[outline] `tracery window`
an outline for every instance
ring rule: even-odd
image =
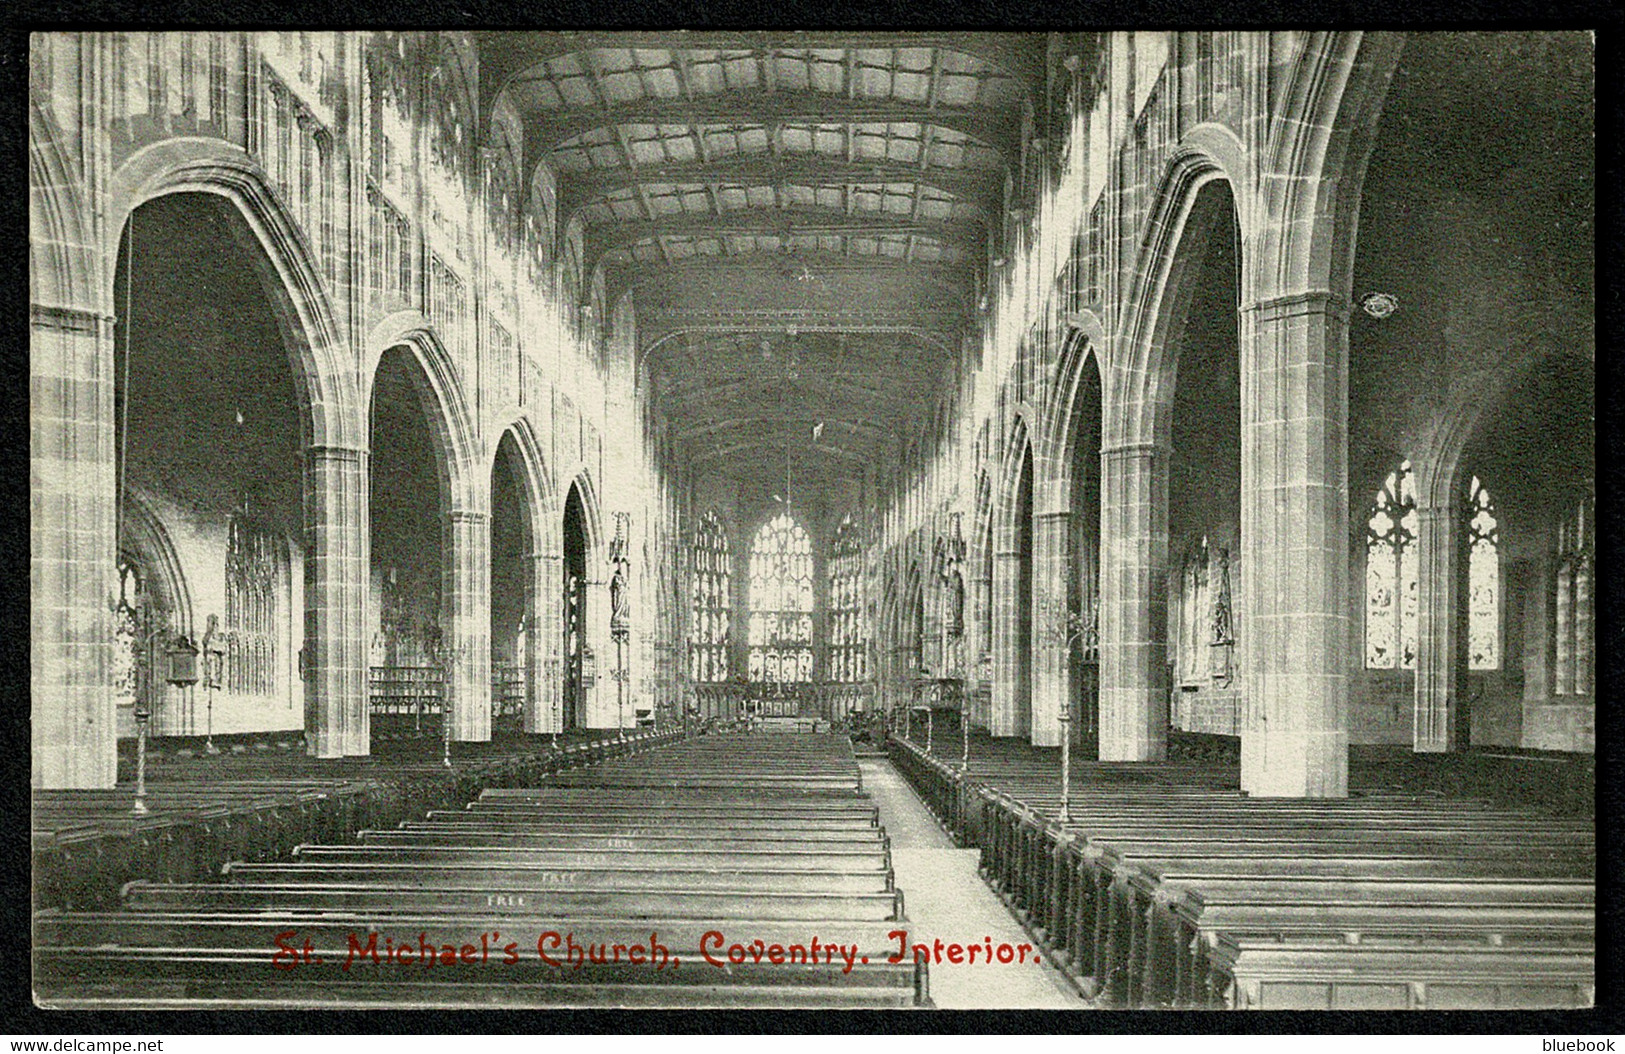
[[[283,544],[266,525],[245,509],[230,516],[226,560],[226,609],[225,613],[227,690],[235,694],[271,696],[278,694],[278,610],[283,581],[281,570],[285,560]]]
[[[866,634],[862,619],[862,545],[858,530],[848,513],[836,530],[829,569],[830,593],[829,680],[848,683],[864,681],[867,676]]]
[[[1377,494],[1367,521],[1367,549],[1365,643],[1366,667],[1374,669],[1414,669],[1417,655],[1418,614],[1417,515],[1408,459],[1389,475]]]
[[[731,566],[726,534],[714,513],[706,513],[696,533],[693,551],[692,596],[693,619],[690,637],[689,665],[691,679],[698,683],[724,682],[729,676],[728,644],[730,633]]]
[[[753,682],[778,683],[804,683],[812,681],[812,620],[813,602],[811,545],[807,533],[785,512],[764,524],[755,537],[750,558],[749,678]]]
[[[1498,542],[1498,525],[1493,499],[1475,475],[1470,482],[1466,520],[1468,557],[1468,628],[1469,668],[1473,670],[1491,670],[1500,668],[1500,592]]]
[[[1554,695],[1587,696],[1592,695],[1594,628],[1593,615],[1594,533],[1594,498],[1588,495],[1578,503],[1574,513],[1559,525],[1556,577]]]

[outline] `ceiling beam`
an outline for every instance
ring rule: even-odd
[[[989,32],[770,31],[683,30],[675,31],[596,31],[592,32],[492,31],[480,33],[482,112],[510,81],[532,67],[561,56],[597,48],[620,48],[751,51],[756,50],[850,50],[881,48],[939,48],[967,55],[1016,80],[1029,99],[1036,99],[1045,82],[1044,35]]]
[[[766,449],[785,450],[786,443],[782,440],[750,438],[711,446],[684,444],[691,449],[690,461],[697,464],[704,463],[719,457],[736,455]],[[865,449],[853,450],[821,443],[809,443],[804,450],[859,464],[867,464],[874,458],[874,451],[865,443]],[[777,473],[782,480],[783,463],[758,463],[735,466],[734,475],[745,475],[743,470],[754,468],[756,476]],[[804,461],[797,465],[800,482],[807,482],[810,477],[815,480],[831,473],[827,468],[821,471],[816,462],[810,463]]]
[[[973,280],[974,268],[969,262],[946,263],[875,256],[852,256],[831,252],[799,252],[788,254],[760,251],[728,256],[692,256],[668,263],[640,263],[619,265],[609,269],[612,282],[617,289],[656,285],[662,282],[686,282],[699,275],[724,274],[745,278],[758,277],[797,281],[816,281],[826,276],[857,274],[889,281],[920,282],[959,291],[969,290]]]
[[[659,352],[669,342],[699,334],[755,334],[781,332],[794,325],[799,332],[840,335],[881,334],[913,337],[921,346],[922,353],[935,352],[946,357],[958,355],[962,333],[971,320],[967,310],[950,307],[945,310],[851,311],[734,308],[727,311],[715,308],[640,308],[638,363]]]
[[[618,125],[696,125],[765,126],[771,130],[787,124],[830,125],[921,123],[965,135],[999,154],[1006,161],[1015,157],[1021,119],[983,109],[934,110],[921,104],[885,100],[849,99],[828,93],[735,91],[696,99],[644,99],[608,107],[528,112],[525,117],[525,141],[544,154],[593,129]]]
[[[820,412],[813,400],[833,400],[842,405],[824,412],[823,417],[841,417],[841,409],[847,409],[846,403],[884,408],[900,406],[910,402],[908,389],[895,386],[889,391],[875,390],[856,385],[847,386],[837,382],[826,386],[812,387],[784,387],[784,396],[795,398],[800,409],[809,414]],[[710,388],[679,388],[660,395],[662,401],[686,402],[701,396],[709,400],[720,399],[753,398],[764,392],[777,393],[778,389],[760,381],[730,382]]]
[[[717,278],[733,283],[768,282],[781,286],[789,282],[814,294],[827,283],[853,277],[884,284],[900,298],[922,297],[969,308],[975,282],[973,265],[968,262],[905,261],[886,256],[855,256],[826,251],[781,253],[750,249],[729,255],[694,255],[667,262],[616,262],[603,267],[609,299],[614,302],[631,289],[648,294],[670,307],[693,298],[674,298],[668,294],[692,289],[696,283],[712,286]],[[639,311],[656,309],[645,304]]]
[[[585,262],[586,273],[591,275],[606,254],[646,240],[675,235],[724,238],[731,235],[826,236],[848,236],[914,234],[965,247],[973,258],[978,255],[975,243],[986,235],[982,222],[969,220],[915,220],[877,214],[848,216],[840,211],[824,209],[742,209],[729,211],[720,216],[704,214],[676,215],[649,221],[619,221],[594,225],[588,229]]]
[[[1003,169],[932,169],[925,171],[912,164],[886,163],[861,163],[849,165],[835,157],[826,162],[790,160],[780,164],[764,158],[753,161],[724,160],[709,163],[645,164],[635,169],[598,169],[589,173],[563,172],[558,176],[565,208],[579,208],[601,196],[652,184],[682,186],[722,185],[748,188],[785,185],[826,186],[907,185],[933,189],[959,200],[985,208],[1003,194]]]
[[[776,162],[770,157],[641,165],[635,170],[612,168],[559,174],[561,215],[569,216],[601,196],[653,184],[712,186],[719,184],[751,187],[787,185],[828,186],[903,184],[936,190],[987,209],[1003,195],[1004,169],[922,169],[918,164],[894,162],[863,162],[851,164],[835,156],[821,161],[818,155],[805,155]]]
[[[819,415],[808,413],[799,415],[801,421],[776,417],[744,417],[714,420],[687,428],[674,430],[673,434],[680,440],[693,441],[703,437],[724,434],[731,431],[746,430],[764,443],[778,442],[781,447],[786,441],[788,423],[796,424],[795,438],[811,443],[810,424],[806,429],[800,426],[808,418],[824,421],[826,428],[840,428],[852,434],[871,438],[884,438],[896,430],[873,421],[856,421],[831,415]]]

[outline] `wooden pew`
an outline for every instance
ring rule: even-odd
[[[893,888],[888,842],[873,804],[861,793],[845,737],[804,737],[794,748],[756,749],[750,736],[603,763],[571,787],[551,777],[545,785],[486,793],[462,810],[440,809],[390,830],[369,829],[355,845],[300,845],[287,863],[231,862],[216,883],[132,882],[124,889],[122,913],[40,915],[38,966],[55,1005],[148,1006],[504,1005],[521,1006],[928,1006],[924,964],[884,961],[897,948],[892,925],[903,918],[903,893]],[[535,955],[518,971],[470,976],[449,966],[430,980],[388,962],[336,976],[301,967],[287,984],[266,984],[267,925],[315,933],[335,950],[353,934],[510,932],[547,925],[631,940],[655,919],[694,960],[679,973],[654,973],[645,964],[613,961],[562,972]],[[871,962],[703,962],[699,944],[711,927],[767,942],[828,927],[849,934]]]
[[[127,913],[42,917],[37,925],[46,948],[36,955],[37,990],[47,1005],[82,1006],[109,999],[144,1005],[263,1005],[268,991],[292,1005],[474,1005],[534,1006],[611,1005],[612,996],[647,1006],[851,1006],[883,1008],[929,1005],[925,964],[886,961],[898,949],[889,924],[817,919],[794,923],[745,922],[738,919],[629,919],[510,915],[466,916],[267,915],[236,917]],[[439,950],[434,966],[421,965],[429,948]],[[651,948],[658,948],[659,967],[649,961]],[[816,936],[820,955],[813,962],[811,947]],[[743,962],[729,958],[735,944]]]
[[[132,911],[364,911],[377,913],[438,911],[456,915],[472,911],[551,914],[561,917],[734,917],[749,920],[849,919],[859,921],[895,920],[903,918],[903,893],[896,889],[851,892],[657,888],[638,887],[589,889],[539,885],[520,882],[430,886],[359,882],[331,885],[313,882],[204,884],[133,883],[125,890],[124,905]]]
[[[961,836],[981,845],[987,876],[1027,917],[1054,957],[1097,986],[1102,1001],[1117,1005],[1209,1004],[1228,991],[1229,1005],[1290,1005],[1294,970],[1307,987],[1301,1005],[1326,1006],[1353,999],[1367,1005],[1578,1005],[1588,999],[1595,846],[1591,824],[1426,795],[1381,793],[1344,801],[1255,800],[1239,797],[1207,768],[1182,787],[1175,766],[1149,765],[1131,771],[1086,762],[1067,826],[1055,823],[1055,768],[1020,760],[966,777],[910,745],[893,743],[892,755]],[[1530,944],[1549,950],[1546,974],[1559,980],[1518,987],[1519,950]],[[1475,988],[1451,957],[1464,946],[1494,984]],[[1371,928],[1372,917],[1401,920],[1415,931],[1397,951],[1395,929]],[[1333,981],[1353,974],[1378,978],[1368,985],[1337,988]],[[1375,932],[1379,944],[1360,948],[1349,936]],[[1423,926],[1430,916],[1455,921],[1453,926]],[[1220,909],[1208,917],[1201,906],[1211,897]]]
[[[1200,1007],[1222,1005],[1229,990],[1223,978],[1215,978],[1213,952],[1229,935],[1268,934],[1291,941],[1311,937],[1346,944],[1363,944],[1375,938],[1404,941],[1418,947],[1438,947],[1462,941],[1511,949],[1557,943],[1571,949],[1590,949],[1594,944],[1595,913],[1592,907],[1477,905],[1328,904],[1324,903],[1254,905],[1244,899],[1224,900],[1215,895],[1196,903],[1182,899],[1169,905],[1177,915],[1181,932],[1171,943],[1174,956],[1172,990],[1155,988],[1149,974],[1147,981],[1148,1002]]]
[[[37,905],[100,908],[115,905],[119,886],[136,877],[198,880],[214,874],[225,861],[279,859],[299,842],[342,841],[359,829],[386,826],[451,801],[465,801],[489,783],[538,780],[553,769],[619,753],[638,754],[681,741],[681,733],[636,733],[622,741],[601,733],[576,733],[583,740],[555,750],[525,737],[487,744],[458,744],[452,770],[439,764],[439,745],[363,758],[320,760],[298,755],[252,754],[174,759],[150,764],[146,816],[132,814],[133,790],[127,784],[110,791],[41,791],[34,796],[32,841]]]
[[[883,829],[864,825],[844,828],[811,828],[800,826],[792,833],[778,827],[720,829],[711,825],[662,828],[609,826],[586,824],[563,826],[544,825],[404,822],[395,829],[359,832],[357,840],[363,844],[413,845],[426,844],[512,846],[532,845],[565,848],[615,848],[633,852],[688,843],[702,844],[719,849],[745,849],[760,846],[889,845],[889,837]]]
[[[1483,1010],[1581,1008],[1595,1005],[1595,978],[1591,935],[1565,940],[1498,945],[1462,939],[1437,939],[1421,942],[1399,938],[1368,938],[1356,944],[1318,937],[1292,938],[1274,934],[1227,934],[1220,935],[1211,954],[1210,1003],[1236,1009],[1386,1009]]]

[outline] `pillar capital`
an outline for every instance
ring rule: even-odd
[[[1151,440],[1147,441],[1141,440],[1105,444],[1102,448],[1102,457],[1112,461],[1119,461],[1151,457],[1168,454],[1171,450],[1170,442]]]
[[[359,464],[369,456],[369,451],[364,449],[326,445],[310,445],[305,448],[306,458],[312,462],[317,462]]]
[[[1265,297],[1242,306],[1242,312],[1254,316],[1257,320],[1266,322],[1317,314],[1329,315],[1346,324],[1351,312],[1351,306],[1347,300],[1325,290],[1305,290]]]
[[[105,312],[68,305],[52,305],[35,303],[30,305],[30,322],[33,327],[67,332],[101,336],[110,334],[117,321],[116,317]]]

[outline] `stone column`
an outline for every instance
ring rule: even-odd
[[[1034,616],[1031,657],[1033,712],[1032,743],[1036,746],[1058,746],[1060,742],[1060,709],[1072,691],[1066,621],[1069,608],[1068,558],[1071,517],[1068,511],[1040,512],[1034,519],[1034,564],[1032,609]]]
[[[556,732],[560,729],[559,717],[560,711],[559,654],[561,635],[562,586],[558,581],[560,558],[555,555],[532,554],[531,559],[532,601],[529,612],[530,628],[526,699],[523,722],[524,731],[531,734]]]
[[[31,778],[34,789],[112,788],[116,770],[115,705],[110,676],[114,628],[109,605],[116,600],[116,464],[112,320],[94,312],[35,304],[30,335],[30,457]]]
[[[989,733],[994,736],[1014,736],[1028,733],[1021,711],[1022,696],[1029,683],[1026,664],[1030,661],[1030,655],[1018,654],[1020,611],[1018,601],[1021,555],[1016,552],[996,551],[994,559],[993,593],[990,618],[993,634],[993,676]]]
[[[458,741],[489,742],[491,730],[489,566],[490,521],[487,513],[468,510],[453,510],[447,514],[444,527],[442,594],[442,621],[449,669],[445,695],[452,714],[452,738]]]
[[[1459,619],[1460,526],[1458,513],[1447,501],[1442,507],[1417,508],[1418,536],[1418,651],[1415,674],[1415,696],[1413,749],[1418,752],[1445,752],[1457,749],[1456,722],[1459,704],[1458,653],[1461,641]]]
[[[370,751],[369,668],[367,621],[370,563],[369,461],[366,451],[323,446],[306,450],[305,495],[306,550],[305,565],[306,730],[314,757],[366,756]]]
[[[1524,749],[1540,749],[1538,710],[1552,700],[1554,673],[1552,666],[1552,634],[1555,623],[1555,613],[1552,609],[1555,598],[1555,557],[1548,544],[1535,547],[1529,561],[1524,605],[1523,656],[1524,678],[1519,746]]]
[[[583,690],[584,697],[582,727],[596,729],[617,728],[618,720],[614,682],[615,646],[610,634],[610,599],[607,578],[603,576],[601,550],[589,550],[587,580],[584,584],[586,611],[584,626],[585,642],[594,652],[596,673],[594,682]]]
[[[1237,616],[1247,627],[1242,666],[1250,680],[1242,729],[1241,788],[1255,796],[1340,797],[1347,793],[1348,595],[1347,394],[1347,310],[1322,291],[1277,297],[1247,306],[1241,316],[1242,438],[1242,597]]]
[[[1145,761],[1165,758],[1168,720],[1167,618],[1168,538],[1168,450],[1152,442],[1116,446],[1103,450],[1100,630],[1100,702],[1099,759],[1110,761]]]

